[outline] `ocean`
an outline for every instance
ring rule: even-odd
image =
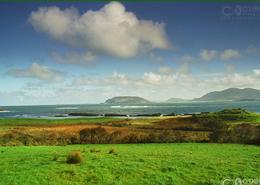
[[[253,112],[260,113],[260,101],[243,101],[239,102],[198,102],[182,103],[166,104],[160,103],[148,104],[122,105],[100,104],[91,104],[69,105],[46,105],[24,106],[0,106],[5,110],[0,112],[0,118],[48,118],[52,118],[59,119],[58,115],[63,115],[65,116],[70,113],[94,113],[103,114],[107,113],[112,114],[124,114],[128,115],[147,114],[159,113],[164,114],[168,114],[173,112],[177,114],[187,114],[203,112],[207,112],[218,111],[229,108],[242,108]]]

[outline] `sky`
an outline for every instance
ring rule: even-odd
[[[152,101],[162,101],[172,98],[190,99],[199,97],[209,92],[223,90],[230,87],[260,89],[260,36],[260,3],[194,3],[166,2],[162,3],[106,2],[82,2],[78,3],[0,3],[0,105],[24,105],[100,103],[113,96],[138,96],[146,98]]]

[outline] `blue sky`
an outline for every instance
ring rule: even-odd
[[[260,13],[257,8],[260,4],[254,3],[153,3],[119,3],[89,2],[82,3],[0,3],[0,10],[1,14],[0,19],[1,28],[0,33],[0,76],[0,101],[2,105],[41,104],[99,103],[112,96],[123,95],[135,95],[158,101],[174,97],[192,99],[214,90],[221,90],[231,87],[237,87],[241,88],[250,87],[259,89],[260,67],[259,61],[260,51]]]

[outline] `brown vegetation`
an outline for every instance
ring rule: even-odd
[[[67,157],[66,163],[67,162],[69,164],[77,164],[82,162],[83,160],[83,158],[80,152],[81,151],[74,151],[70,153]]]
[[[219,142],[224,143],[228,142],[233,143],[260,144],[260,128],[259,124],[227,124],[224,122],[222,117],[214,115],[210,116],[201,115],[168,117],[162,118],[145,119],[124,120],[116,122],[106,123],[102,125],[98,124],[61,125],[43,126],[28,126],[12,127],[0,130],[0,145],[10,146],[29,145],[57,145],[99,143],[161,143],[184,142]]]

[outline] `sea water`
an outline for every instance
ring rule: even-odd
[[[9,117],[16,118],[14,117],[22,118],[57,118],[58,115],[66,115],[70,113],[75,113],[79,112],[84,113],[94,113],[103,114],[107,113],[122,114],[130,115],[143,114],[151,114],[155,113],[168,114],[173,112],[177,114],[189,114],[193,113],[206,112],[219,111],[224,109],[235,108],[242,108],[253,112],[260,113],[260,101],[242,101],[238,102],[200,102],[178,103],[169,104],[163,103],[139,104],[130,105],[132,104],[115,105],[107,104],[91,104],[69,105],[45,105],[23,106],[0,106],[6,111],[0,111],[0,117]]]

